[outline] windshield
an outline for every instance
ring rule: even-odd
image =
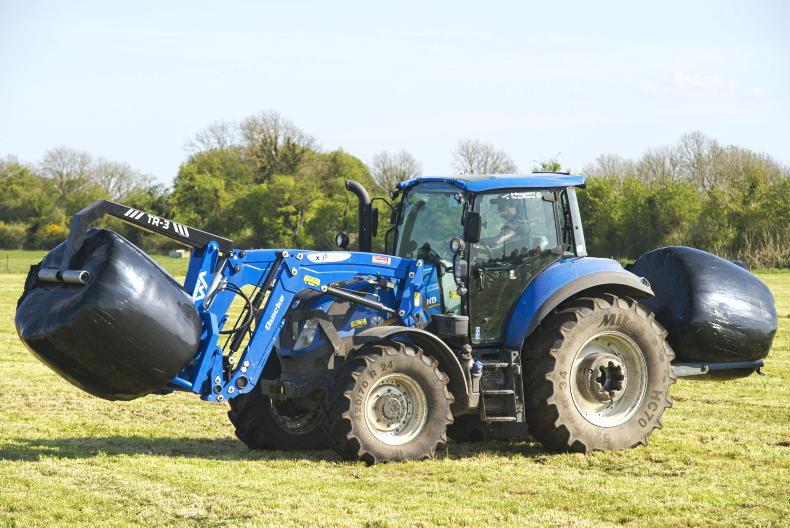
[[[464,208],[463,203],[459,201],[460,191],[452,186],[427,184],[417,186],[403,198],[395,256],[409,258],[424,258],[431,252],[436,255],[443,261],[450,262],[452,257],[449,245],[452,238],[458,236],[462,233],[461,221]]]

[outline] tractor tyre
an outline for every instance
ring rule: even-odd
[[[647,444],[648,436],[657,428],[662,428],[661,418],[664,411],[673,404],[668,391],[675,380],[670,364],[675,355],[665,339],[667,334],[651,313],[633,299],[602,294],[596,297],[579,298],[566,302],[546,318],[525,343],[525,384],[526,416],[530,434],[550,450],[582,452],[625,449]]]
[[[362,460],[369,465],[382,462],[425,459],[433,458],[438,448],[447,442],[446,428],[453,420],[451,409],[453,397],[447,388],[448,376],[438,368],[438,362],[415,346],[392,342],[368,345],[350,354],[336,373],[333,385],[329,388],[325,406],[327,435],[332,446],[343,458],[350,460]]]
[[[250,392],[229,400],[231,410],[227,413],[234,427],[236,436],[251,449],[262,450],[273,450],[296,451],[325,449],[329,447],[328,441],[322,427],[323,413],[319,402],[308,398],[298,398],[282,400],[275,400],[264,394],[257,387]]]

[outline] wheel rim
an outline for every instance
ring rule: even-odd
[[[644,398],[647,387],[647,365],[640,348],[631,338],[619,332],[608,331],[597,334],[585,342],[577,353],[572,365],[570,376],[571,395],[576,408],[585,419],[594,425],[602,427],[614,427],[627,421],[636,411]]]
[[[321,423],[322,416],[317,407],[300,409],[296,407],[289,400],[281,401],[271,400],[270,409],[270,413],[275,423],[283,430],[291,434],[297,435],[306,434],[316,429]]]
[[[422,430],[427,420],[428,409],[426,395],[418,383],[408,375],[398,373],[385,376],[378,380],[368,392],[364,404],[366,424],[375,438],[388,445],[402,445],[416,437]]]

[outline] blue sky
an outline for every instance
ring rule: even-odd
[[[184,146],[190,136],[217,119],[237,120],[260,110],[275,109],[317,138],[324,149],[342,148],[368,162],[376,151],[406,149],[422,162],[425,174],[448,174],[454,145],[462,138],[479,138],[507,151],[524,171],[558,153],[563,166],[579,169],[603,152],[636,157],[649,148],[674,142],[685,132],[699,130],[724,142],[763,151],[790,165],[790,1],[642,2],[307,2],[48,2],[0,0],[0,156],[12,154],[32,163],[48,149],[61,144],[124,162],[169,184],[187,155]]]

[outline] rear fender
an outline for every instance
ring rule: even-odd
[[[453,406],[454,413],[467,408],[469,404],[469,388],[464,371],[456,355],[442,340],[432,333],[417,328],[398,326],[379,326],[370,328],[356,334],[353,339],[353,348],[357,349],[364,345],[382,341],[396,341],[406,343],[412,343],[428,353],[438,361],[441,370],[449,376],[448,388],[455,398]]]
[[[648,283],[639,277],[627,271],[615,260],[589,257],[561,259],[546,268],[532,280],[522,294],[512,310],[506,331],[505,345],[519,349],[526,338],[548,314],[564,301],[586,290],[596,289],[637,298],[652,297],[654,294]]]

